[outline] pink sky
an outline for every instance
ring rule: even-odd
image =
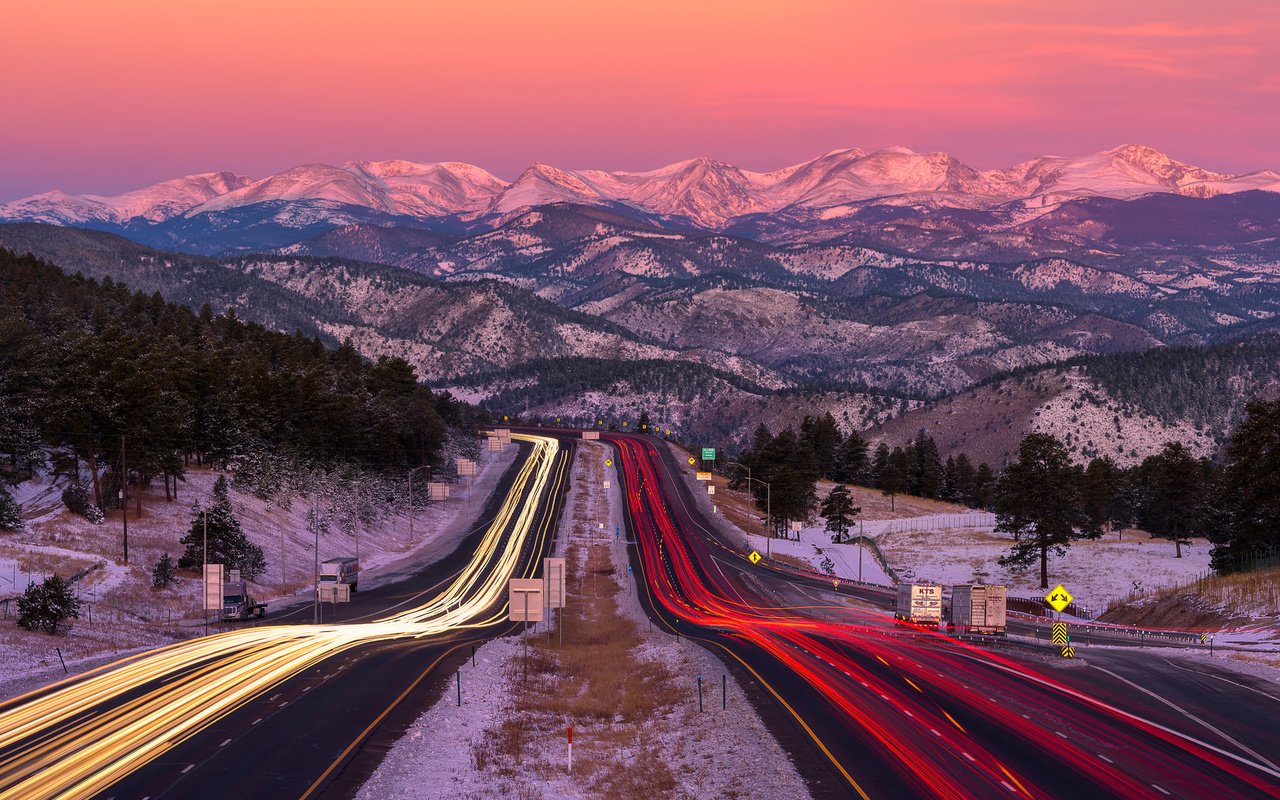
[[[942,149],[978,167],[1003,166],[1033,155],[1086,153],[1127,142],[1149,144],[1185,161],[1228,172],[1280,166],[1280,2],[1255,1],[1099,0],[1053,3],[1024,0],[732,0],[550,0],[503,2],[436,0],[45,0],[5,14],[4,46],[0,48],[0,200],[52,188],[109,194],[186,173],[224,169],[257,177],[301,163],[393,158],[470,161],[509,179],[535,160],[571,167],[642,169],[702,154],[756,169],[773,169],[842,146]]]

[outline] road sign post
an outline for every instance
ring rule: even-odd
[[[702,460],[705,461],[714,461],[716,458],[716,452],[715,448],[708,448],[704,447],[701,452]]]

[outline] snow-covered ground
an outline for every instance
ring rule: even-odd
[[[191,526],[193,500],[208,501],[218,473],[193,467],[181,487],[178,500],[167,502],[150,491],[144,497],[142,518],[129,518],[130,565],[120,565],[122,528],[118,511],[98,526],[66,511],[60,499],[61,487],[41,478],[21,484],[15,491],[26,517],[25,530],[0,537],[0,602],[4,609],[0,614],[0,696],[7,696],[63,675],[62,662],[74,673],[117,655],[166,644],[194,635],[202,619],[199,576],[183,572],[175,586],[164,590],[151,589],[151,568],[165,551],[176,561],[182,550],[179,540]],[[360,527],[361,585],[373,586],[440,559],[457,547],[517,449],[509,447],[504,453],[481,453],[473,485],[455,485],[452,498],[426,506],[414,516],[414,537],[410,543],[408,515],[393,503],[378,523]],[[308,499],[295,497],[289,505],[268,501],[231,489],[232,507],[247,536],[264,550],[268,568],[253,586],[256,597],[268,603],[268,623],[289,603],[309,597],[314,571],[315,536],[307,526]],[[30,582],[56,572],[66,578],[81,576],[73,585],[84,606],[68,632],[54,636],[20,629],[15,623],[14,597]],[[355,538],[335,523],[320,538],[320,559],[354,554]]]
[[[621,528],[621,501],[616,480],[602,468],[608,449],[602,444],[583,442],[566,506],[575,516],[560,525],[559,553],[574,552],[583,557],[570,560],[570,570],[583,570],[586,543],[607,543],[614,576],[597,574],[594,579],[616,581],[621,590],[614,595],[620,615],[635,622],[642,635],[641,644],[631,651],[635,669],[657,663],[684,682],[688,693],[663,714],[650,719],[633,737],[655,748],[674,779],[674,787],[650,787],[652,797],[804,798],[810,796],[803,779],[763,724],[731,675],[727,682],[726,709],[721,711],[718,684],[727,671],[718,659],[698,645],[650,629],[627,570],[625,545],[613,542],[615,529]],[[468,661],[462,668],[463,703],[459,708],[455,694],[447,691],[435,706],[422,715],[392,750],[358,795],[359,800],[391,798],[585,798],[601,796],[586,769],[568,774],[566,737],[562,735],[525,741],[520,771],[511,775],[484,753],[486,737],[511,718],[522,650],[517,636],[488,642],[477,650],[475,667]],[[581,751],[601,723],[583,719],[574,735]],[[696,690],[696,676],[703,676],[707,712],[698,713]],[[637,747],[619,747],[616,757],[620,765],[637,756]],[[569,603],[590,602],[588,596],[569,595]]]

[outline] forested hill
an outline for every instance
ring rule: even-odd
[[[264,451],[321,464],[348,463],[376,469],[395,469],[427,463],[439,455],[448,426],[474,424],[477,410],[420,385],[412,367],[398,358],[365,361],[350,347],[328,348],[316,337],[278,333],[230,314],[215,315],[207,305],[198,311],[115,283],[72,276],[41,260],[0,249],[0,472],[16,482],[41,464],[50,448],[64,449],[91,468],[95,493],[104,493],[98,479],[118,461],[125,440],[130,483],[179,477],[189,456],[229,466]]]

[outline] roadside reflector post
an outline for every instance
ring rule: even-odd
[[[700,673],[697,676],[698,697],[699,705],[699,709],[700,713],[704,711],[703,704],[702,677]]]
[[[727,709],[727,675],[722,674],[722,710]]]
[[[572,771],[572,756],[573,734],[573,729],[572,725],[568,725],[568,757],[567,770],[570,774]]]
[[[456,674],[457,696],[457,704],[460,708],[461,704],[461,688],[460,669]]]

